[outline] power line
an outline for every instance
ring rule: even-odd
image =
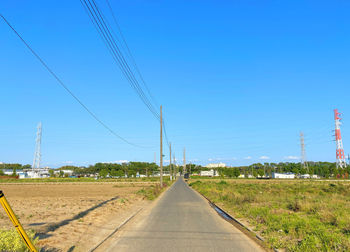
[[[160,120],[160,116],[159,114],[145,94],[143,90],[140,86],[138,81],[121,51],[114,38],[113,34],[115,34],[112,29],[109,25],[106,19],[94,0],[80,0],[89,17],[91,21],[95,27],[100,37],[104,43],[111,54],[114,60],[128,81],[130,86],[135,90],[139,97],[149,110],[155,116],[157,120]],[[107,3],[112,13],[114,20],[123,40],[128,53],[134,66],[146,88],[150,97],[153,99],[154,103],[156,103],[146,84],[142,75],[138,68],[135,60],[133,57],[119,26],[109,2]],[[169,143],[166,131],[165,125],[163,122],[165,136],[168,147]]]
[[[5,22],[17,36],[23,43],[40,62],[46,69],[57,81],[60,85],[62,87],[87,111],[96,121],[106,129],[113,135],[128,144],[137,147],[142,147],[133,143],[130,142],[124,138],[119,135],[100,119],[75,95],[64,83],[53,71],[45,62],[31,47],[15,29],[7,20],[1,13],[0,15],[1,17]]]
[[[164,132],[166,140],[168,147],[170,147],[170,145],[168,139],[167,133],[165,125],[165,120],[163,117],[163,124]]]
[[[119,32],[123,42],[127,50],[126,50],[129,55],[130,58],[143,84],[147,91],[147,92],[153,101],[156,106],[159,107],[157,102],[154,97],[151,93],[148,86],[145,81],[139,69],[135,59],[132,54],[129,46],[128,45],[118,22],[115,14],[110,4],[109,0],[106,0],[107,5],[110,11],[115,24]]]
[[[154,116],[159,120],[159,115],[157,111],[151,103],[143,91],[138,82],[135,76],[120,50],[111,32],[112,29],[109,26],[105,21],[103,16],[97,5],[94,0],[80,0],[86,11],[88,15],[92,21],[99,34],[101,38],[105,43],[113,58],[128,81],[130,86],[132,87],[142,101]]]
[[[95,5],[93,6],[92,7],[90,0],[88,0],[93,11],[96,16],[97,14],[97,19],[101,25],[103,29],[103,30],[107,36],[109,42],[112,42],[112,45],[115,45],[115,49],[117,49],[118,56],[120,57],[121,61],[119,61],[119,63],[121,62],[123,67],[127,67],[123,69],[125,74],[125,72],[129,74],[129,80],[132,80],[134,85],[135,89],[145,104],[155,116],[155,117],[159,119],[159,115],[150,102],[147,97],[144,93],[142,89],[139,85],[137,80],[131,69],[120,50],[112,35],[110,31],[113,31],[104,20],[104,17],[102,13],[99,9],[94,0],[91,2]]]

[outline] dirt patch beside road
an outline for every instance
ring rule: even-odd
[[[148,203],[143,196],[136,193],[140,189],[149,187],[152,184],[122,183],[95,184],[73,183],[67,184],[2,184],[0,189],[4,192],[6,197],[25,229],[31,229],[38,233],[40,237],[39,246],[51,251],[87,251],[98,243],[110,233],[125,219],[141,207]],[[13,228],[8,218],[3,209],[0,209],[0,227],[7,229]]]

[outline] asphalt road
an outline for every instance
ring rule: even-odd
[[[143,211],[131,222],[126,225],[113,240],[106,251],[126,251],[130,252],[137,251],[151,252],[189,251],[264,251],[244,234],[219,216],[210,206],[207,201],[194,191],[180,178],[169,190],[164,193],[161,197],[150,209]]]

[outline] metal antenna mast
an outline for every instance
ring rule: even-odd
[[[345,168],[346,166],[345,156],[343,146],[340,128],[341,123],[340,119],[341,121],[340,115],[341,115],[338,111],[338,109],[334,109],[335,128],[335,135],[336,147],[336,151],[337,167],[340,168]]]
[[[301,161],[303,168],[307,169],[308,167],[306,160],[306,154],[305,149],[304,136],[303,132],[300,132],[300,137],[301,153]]]
[[[40,169],[41,155],[41,146],[42,128],[42,124],[40,121],[37,127],[37,130],[36,143],[34,157],[32,168],[33,170],[36,169]]]

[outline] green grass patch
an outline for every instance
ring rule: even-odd
[[[25,251],[29,251],[21,238],[16,230],[4,230],[0,229],[0,251],[14,251],[18,252]],[[32,231],[27,231],[27,234],[35,246],[38,240],[38,238],[34,239],[35,233]]]
[[[143,197],[149,200],[153,200],[157,198],[165,189],[173,183],[173,181],[169,181],[171,180],[167,181],[164,181],[163,184],[163,189],[162,187],[161,189],[159,184],[152,185],[148,187],[145,187],[135,193],[141,195],[145,196]]]
[[[247,221],[264,237],[271,248],[283,248],[289,251],[350,251],[350,182],[304,181],[278,181],[224,180],[220,181],[216,180],[194,180],[189,184],[195,189],[236,217]]]

